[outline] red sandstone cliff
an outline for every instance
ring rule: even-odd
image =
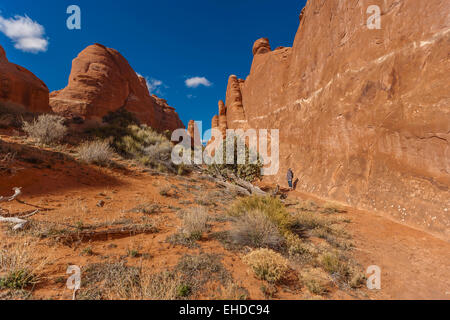
[[[16,109],[19,111],[24,111],[40,113],[43,112],[50,112],[51,110],[49,106],[49,91],[46,85],[32,73],[25,68],[9,62],[6,56],[4,49],[0,46],[0,104],[10,108]]]
[[[220,105],[220,114],[212,120],[213,127],[230,128],[257,128],[280,129],[280,154],[281,170],[274,180],[283,184],[287,167],[293,167],[299,179],[298,189],[357,206],[390,214],[397,220],[450,237],[450,87],[450,3],[445,0],[363,0],[359,1],[309,0],[302,13],[300,25],[292,48],[278,48],[272,52],[267,38],[258,40],[253,47],[254,58],[250,73],[245,81],[230,76],[226,97],[226,106]],[[369,5],[378,5],[381,9],[381,30],[368,30],[366,22],[369,16],[366,12]]]
[[[173,130],[184,127],[174,108],[170,107],[165,100],[149,94],[145,79],[139,77],[126,60],[119,52],[99,44],[95,44],[84,49],[73,62],[68,85],[65,89],[50,93],[50,105],[55,112],[63,115],[80,117],[89,122],[101,122],[103,116],[112,111],[116,111],[122,107],[135,114],[140,121],[158,130]]]

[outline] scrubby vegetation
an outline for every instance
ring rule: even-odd
[[[143,165],[157,170],[163,172],[169,172],[177,174],[185,174],[188,169],[184,166],[176,166],[171,162],[172,144],[167,137],[168,133],[162,134],[158,133],[151,128],[145,125],[140,125],[137,119],[129,112],[121,108],[118,112],[110,113],[104,117],[103,121],[105,125],[99,128],[89,129],[88,134],[93,135],[101,139],[109,141],[112,148],[123,157],[135,160]]]
[[[231,276],[222,264],[220,256],[212,254],[201,254],[199,255],[184,255],[172,269],[157,273],[149,273],[141,267],[128,266],[123,263],[103,263],[91,264],[83,270],[82,288],[76,298],[80,300],[99,300],[110,299],[177,300],[195,298],[203,292],[206,282],[216,282],[226,289],[228,294],[240,294],[245,295],[245,291],[240,289],[232,280]]]
[[[230,230],[220,239],[225,243],[229,241],[241,248],[248,246],[257,249],[243,259],[250,265],[249,257],[253,257],[253,270],[259,279],[266,278],[264,271],[268,269],[272,260],[283,261],[287,259],[300,269],[305,268],[312,270],[316,268],[321,268],[322,272],[313,271],[304,275],[303,282],[313,294],[325,294],[327,290],[326,285],[327,281],[323,279],[323,272],[328,273],[331,278],[348,287],[357,288],[361,286],[364,278],[357,265],[351,258],[348,253],[352,246],[349,236],[342,225],[349,221],[329,214],[342,212],[342,209],[331,209],[335,206],[327,205],[322,207],[312,202],[290,204],[290,211],[281,200],[271,197],[252,196],[236,200],[228,210],[228,214],[233,218]],[[325,244],[310,241],[313,237],[324,239]],[[322,277],[314,277],[318,273]]]
[[[78,147],[78,153],[81,160],[87,163],[102,165],[106,165],[110,163],[114,154],[114,153],[108,142],[104,141],[97,140],[95,141],[89,141],[82,144]]]
[[[189,210],[183,215],[182,224],[182,232],[190,238],[199,239],[202,237],[203,233],[208,230],[208,224],[209,217],[208,213],[205,208],[197,207],[198,208],[193,208]]]
[[[179,231],[173,235],[168,238],[167,241],[175,245],[183,245],[189,247],[196,247],[196,241],[200,240],[205,232],[209,231],[208,221],[209,223],[209,215],[205,207],[195,207],[190,209],[185,212],[181,213],[182,225]]]
[[[258,249],[250,253],[243,258],[244,262],[248,264],[251,268],[258,279],[265,280],[271,282],[277,282],[283,279],[289,269],[287,260],[280,254],[269,249]]]
[[[2,249],[0,252],[0,290],[7,289],[17,291],[28,290],[30,289],[39,282],[38,267],[34,267],[34,261],[32,261],[30,251],[26,246],[15,246],[8,249]]]
[[[11,152],[8,152],[6,148],[4,149],[3,150],[2,145],[0,145],[0,173],[4,172],[11,173],[13,172],[13,165],[15,161],[15,153]]]
[[[261,170],[263,166],[256,151],[249,149],[244,143],[243,145],[245,146],[244,150],[238,150],[239,139],[236,136],[234,139],[234,145],[233,164],[227,164],[227,144],[225,140],[219,147],[220,149],[223,148],[223,164],[213,164],[208,166],[208,172],[215,176],[219,175],[226,178],[232,175],[240,178],[247,181],[251,182],[261,177]],[[245,159],[245,164],[238,164],[239,157]],[[257,159],[256,163],[253,163],[252,159]]]
[[[33,139],[37,142],[41,144],[48,145],[56,143],[61,141],[67,133],[67,128],[64,124],[66,118],[56,115],[49,114],[45,114],[38,117],[38,118],[30,122],[24,121],[22,129]]]
[[[281,248],[284,240],[277,227],[269,218],[269,217],[259,210],[254,210],[244,213],[233,220],[233,226],[229,233],[234,243],[243,246],[249,246],[255,248],[264,248],[264,247],[277,249]]]

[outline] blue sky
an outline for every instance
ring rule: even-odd
[[[272,48],[280,46],[291,46],[299,24],[298,17],[307,0],[229,0],[225,1],[203,0],[166,0],[162,1],[144,0],[110,1],[102,0],[38,0],[21,0],[0,2],[0,19],[10,19],[16,15],[27,16],[45,28],[45,34],[37,35],[48,42],[47,50],[36,53],[24,52],[20,43],[0,32],[0,43],[5,49],[10,61],[28,68],[46,83],[51,91],[60,89],[66,86],[73,58],[88,45],[98,43],[119,50],[137,72],[151,79],[157,79],[155,93],[174,106],[185,124],[191,119],[202,121],[209,129],[211,117],[217,113],[217,101],[224,98],[229,74],[235,74],[244,79],[249,74],[252,58],[252,45],[255,40],[262,37],[269,37]],[[74,3],[82,9],[82,30],[68,30],[66,26],[66,8]],[[207,78],[210,86],[200,85],[196,88],[187,87],[185,81],[193,77]]]

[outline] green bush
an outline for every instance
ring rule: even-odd
[[[223,148],[223,164],[213,164],[208,166],[208,172],[213,175],[219,174],[225,177],[229,177],[230,174],[233,174],[238,177],[244,180],[251,182],[261,177],[261,170],[263,166],[259,159],[256,164],[250,163],[252,156],[259,158],[256,152],[252,151],[245,145],[245,164],[238,164],[238,160],[240,155],[240,151],[238,149],[238,138],[234,138],[234,157],[233,164],[227,164],[227,144],[225,140],[218,148]]]
[[[167,137],[170,133],[161,134],[146,125],[140,125],[134,115],[124,109],[120,109],[119,111],[109,114],[103,118],[104,126],[99,128],[89,129],[88,133],[104,140],[108,140],[112,148],[119,154],[127,158],[136,160],[145,166],[150,167],[159,171],[177,173],[185,173],[171,162],[172,144]]]
[[[20,269],[18,270],[14,270],[9,272],[4,278],[0,278],[0,289],[12,289],[19,290],[24,289],[31,286],[37,282],[35,276],[28,271],[24,269]]]
[[[238,217],[242,216],[249,212],[256,211],[260,212],[263,214],[278,228],[279,232],[284,238],[288,251],[292,255],[301,255],[309,252],[305,246],[305,242],[296,234],[296,220],[286,209],[283,203],[279,199],[270,197],[251,196],[249,197],[242,198],[234,202],[234,203],[228,211],[231,216]]]

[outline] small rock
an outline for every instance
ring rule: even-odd
[[[106,203],[104,203],[106,202],[102,200],[98,202],[97,207],[102,208],[104,207]]]

